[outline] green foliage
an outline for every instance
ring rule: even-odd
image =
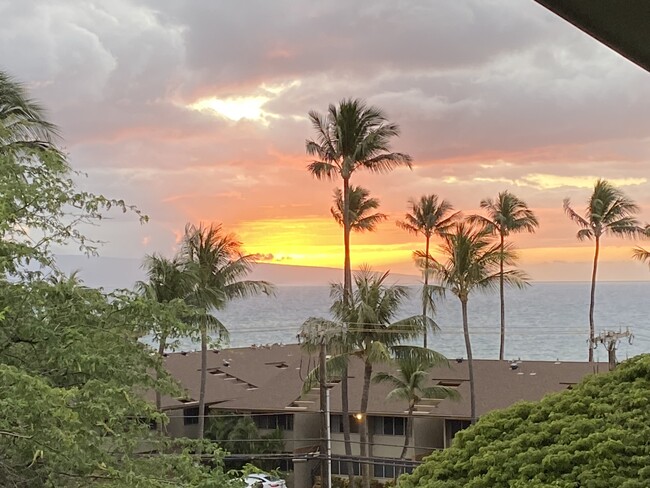
[[[150,428],[151,424],[167,422],[144,397],[145,392],[155,390],[170,394],[180,394],[161,366],[160,357],[138,340],[154,323],[176,323],[185,312],[177,302],[160,303],[154,299],[124,291],[109,294],[83,286],[75,277],[65,277],[56,271],[50,245],[76,243],[83,251],[94,252],[94,244],[79,231],[79,224],[95,222],[102,218],[102,211],[116,206],[125,211],[130,208],[124,202],[77,191],[65,157],[55,144],[55,128],[44,119],[41,108],[26,98],[23,88],[0,71],[0,392],[0,486],[16,488],[77,488],[98,486],[110,488],[216,487],[241,486],[241,481],[231,481],[223,471],[222,451],[212,444],[164,438]],[[50,271],[27,269],[23,265],[32,261],[49,265]],[[204,458],[198,459],[195,453],[200,450]]]
[[[650,449],[647,444],[650,437],[650,356],[642,355],[625,362],[614,371],[607,374],[590,376],[572,390],[550,395],[535,403],[521,402],[507,409],[487,414],[474,426],[459,433],[450,448],[432,455],[412,474],[400,478],[399,488],[457,488],[536,488],[547,487],[570,488],[580,487],[599,488],[621,487],[626,488],[638,488],[650,486]]]
[[[206,427],[206,438],[213,440],[223,449],[231,454],[275,454],[284,452],[284,443],[282,431],[278,428],[267,434],[261,434],[251,417],[247,416],[226,415],[226,416],[210,418]],[[274,460],[255,460],[248,470],[244,469],[245,472],[268,472],[276,467]]]

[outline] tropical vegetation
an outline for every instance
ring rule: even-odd
[[[41,108],[29,99],[22,85],[0,72],[0,385],[3,393],[0,399],[0,486],[23,488],[56,487],[159,488],[171,486],[216,487],[239,486],[224,473],[221,450],[217,446],[184,439],[171,439],[150,428],[153,424],[167,421],[141,393],[156,390],[175,396],[179,391],[149,347],[138,340],[153,323],[178,320],[175,305],[125,291],[107,292],[86,287],[76,276],[66,276],[57,269],[52,245],[75,245],[92,254],[96,245],[81,232],[78,224],[97,223],[108,209],[130,210],[126,203],[77,190],[73,180],[73,173],[57,143],[56,128],[47,121]],[[207,463],[198,463],[194,453],[200,448]],[[137,209],[130,208],[145,221]]]
[[[489,291],[496,288],[501,279],[513,286],[524,287],[526,276],[519,270],[511,269],[500,272],[500,264],[512,265],[515,259],[508,246],[493,243],[490,238],[492,230],[488,227],[463,221],[455,224],[449,231],[444,234],[440,252],[444,260],[432,259],[432,275],[437,279],[441,286],[454,294],[459,300],[461,305],[463,332],[468,363],[470,391],[470,418],[472,423],[476,421],[475,386],[472,348],[469,329],[468,302],[471,294],[477,291]]]
[[[486,211],[487,216],[472,216],[473,219],[484,224],[498,236],[501,250],[499,289],[500,303],[500,337],[499,360],[505,360],[505,315],[504,270],[505,240],[512,233],[526,232],[533,233],[539,225],[537,218],[533,211],[529,209],[526,203],[507,190],[498,194],[496,199],[486,198],[480,202],[480,207]]]
[[[391,139],[398,136],[400,131],[397,124],[389,122],[386,116],[381,110],[358,99],[342,99],[338,106],[330,104],[326,116],[311,110],[308,115],[317,137],[306,141],[306,154],[317,158],[308,165],[307,169],[315,178],[332,180],[340,177],[344,188],[335,194],[335,202],[342,202],[331,210],[336,220],[342,222],[344,242],[344,300],[350,300],[352,295],[352,273],[350,249],[350,234],[355,220],[357,231],[372,230],[363,226],[369,224],[372,228],[383,219],[379,213],[365,221],[360,219],[360,212],[376,208],[372,203],[364,210],[362,203],[365,198],[367,207],[369,201],[363,190],[351,188],[350,183],[352,175],[358,170],[364,169],[373,173],[386,173],[400,166],[411,167],[411,158],[408,154],[391,151]],[[347,373],[343,371],[341,384],[344,439],[346,454],[351,455]],[[358,205],[358,212],[354,215],[350,213],[351,204]],[[320,384],[322,398],[324,395],[324,384]]]
[[[434,194],[421,196],[419,200],[411,199],[409,202],[410,212],[406,214],[403,221],[396,221],[397,226],[412,234],[422,234],[425,239],[425,249],[423,253],[416,253],[416,257],[423,261],[423,278],[424,282],[422,293],[422,316],[426,319],[429,310],[434,311],[435,302],[433,298],[438,290],[429,286],[430,268],[429,264],[431,260],[430,247],[431,238],[435,235],[442,236],[459,216],[459,212],[454,212],[451,203],[443,199],[439,201],[439,197]],[[428,333],[430,329],[426,328],[423,335],[423,347],[428,348]]]
[[[576,235],[579,240],[594,240],[594,254],[591,281],[589,316],[589,333],[588,356],[589,363],[594,361],[594,346],[595,328],[594,317],[596,282],[601,240],[605,235],[632,238],[640,234],[641,230],[639,222],[634,216],[641,211],[637,204],[621,191],[606,180],[597,179],[583,215],[581,215],[572,208],[569,198],[564,200],[564,209],[569,218],[578,225],[580,229]]]
[[[641,488],[650,485],[650,453],[647,448],[647,440],[650,436],[650,355],[641,355],[626,361],[610,373],[589,376],[571,389],[549,395],[538,402],[521,402],[503,410],[494,411],[483,416],[477,424],[457,434],[451,447],[431,455],[410,475],[404,475],[397,484],[401,488],[533,488],[552,487],[565,488],[584,487],[603,488],[618,487]]]

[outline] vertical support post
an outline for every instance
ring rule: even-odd
[[[327,404],[327,397],[326,358],[326,351],[325,334],[321,331],[320,342],[319,365],[319,383],[320,401],[321,423],[321,474],[322,486],[325,488],[331,488],[331,484],[328,483],[328,471],[329,461],[327,436],[328,438],[329,416],[329,408]]]
[[[326,385],[326,429],[326,442],[327,446],[326,453],[327,472],[326,477],[326,482],[325,486],[329,488],[332,486],[332,472],[331,468],[332,454],[331,433],[330,414],[330,388]]]

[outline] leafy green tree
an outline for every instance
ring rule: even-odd
[[[444,199],[440,201],[436,194],[421,196],[419,200],[411,199],[409,202],[410,212],[406,214],[404,220],[397,222],[397,226],[414,235],[422,234],[425,238],[425,248],[424,255],[420,257],[424,264],[423,274],[424,282],[422,297],[423,317],[427,317],[427,308],[431,308],[432,313],[434,303],[431,298],[436,290],[429,288],[430,239],[435,235],[443,235],[458,217],[459,213],[454,211],[451,203]],[[428,330],[424,330],[423,347],[428,347]]]
[[[411,474],[400,478],[398,486],[402,488],[544,488],[548,487],[567,488],[581,487],[602,488],[618,487],[635,488],[650,486],[650,452],[647,448],[647,440],[650,436],[650,409],[648,405],[650,397],[650,356],[641,355],[624,362],[612,372],[590,376],[569,390],[549,395],[538,402],[521,402],[503,410],[494,411],[483,416],[476,425],[457,434],[451,447],[431,455]]]
[[[129,292],[108,293],[83,286],[75,276],[67,277],[58,272],[51,250],[52,244],[75,244],[87,252],[94,252],[94,244],[79,231],[79,223],[97,223],[107,208],[129,209],[123,202],[78,191],[72,181],[73,173],[55,142],[57,130],[45,120],[41,109],[27,97],[24,89],[4,73],[0,73],[0,385],[0,485],[15,488],[76,488],[100,486],[107,488],[220,487],[239,486],[224,474],[221,451],[210,444],[201,445],[208,464],[196,463],[197,441],[164,438],[150,428],[151,423],[166,420],[141,394],[158,389],[171,395],[180,393],[148,346],[137,340],[148,330],[148,324],[177,316],[172,307]],[[27,268],[23,264],[36,261],[48,265],[46,269]]]
[[[639,221],[633,216],[640,211],[639,207],[619,189],[607,181],[599,178],[595,183],[593,192],[589,200],[583,217],[572,208],[569,198],[564,200],[564,209],[569,218],[581,228],[576,235],[579,240],[594,239],[595,245],[591,283],[589,315],[589,346],[588,359],[590,363],[594,360],[593,354],[595,330],[594,319],[596,280],[601,238],[605,235],[610,235],[618,237],[635,237],[640,233]]]
[[[507,270],[500,274],[500,262],[511,265],[515,259],[507,244],[502,250],[500,244],[491,244],[491,228],[467,222],[458,222],[443,237],[443,243],[441,247],[441,253],[445,261],[432,260],[432,271],[442,287],[449,290],[460,299],[461,306],[464,338],[468,362],[470,390],[471,423],[476,421],[475,388],[472,350],[469,329],[468,302],[471,292],[493,290],[502,278],[508,284],[520,287],[525,285],[525,275],[518,270]]]
[[[27,272],[20,265],[27,261],[37,261],[52,266],[53,262],[48,252],[52,244],[77,246],[83,251],[94,254],[97,244],[79,231],[79,224],[93,223],[100,219],[102,210],[116,207],[123,211],[130,210],[138,214],[143,221],[147,219],[134,207],[128,206],[121,200],[115,200],[77,190],[72,178],[73,174],[62,151],[55,145],[58,138],[56,127],[45,119],[44,111],[37,103],[29,99],[23,86],[0,70],[0,194],[2,201],[0,224],[0,272]]]
[[[505,248],[505,241],[508,236],[513,233],[528,232],[533,233],[539,225],[537,218],[532,210],[530,210],[525,202],[507,190],[499,193],[495,199],[488,198],[480,201],[480,207],[487,212],[487,217],[477,215],[469,218],[483,223],[499,237],[502,254]],[[503,275],[504,271],[504,263],[501,259],[500,266],[499,292],[500,296],[500,340],[499,359],[504,361],[505,355],[505,300]]]
[[[447,398],[458,399],[458,393],[455,389],[438,386],[426,386],[430,369],[437,366],[448,365],[448,360],[441,354],[425,348],[419,348],[411,346],[405,346],[397,350],[394,363],[397,368],[395,373],[379,372],[374,375],[373,382],[378,383],[388,383],[395,388],[388,393],[387,399],[403,400],[408,403],[404,445],[400,456],[401,460],[406,457],[410,442],[413,437],[413,417],[416,405],[424,398],[437,398],[442,399]]]
[[[252,257],[241,253],[241,244],[234,235],[223,232],[221,225],[199,226],[187,225],[181,253],[187,267],[195,277],[191,292],[186,299],[189,304],[202,311],[196,319],[196,324],[200,335],[201,345],[201,373],[199,400],[199,437],[203,437],[205,422],[205,390],[207,371],[207,351],[210,332],[216,333],[219,339],[226,339],[228,334],[226,327],[212,313],[223,309],[228,302],[235,299],[248,297],[262,293],[271,294],[274,290],[270,283],[263,281],[254,281],[245,279],[252,269]]]

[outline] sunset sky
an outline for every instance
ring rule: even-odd
[[[388,175],[355,174],[353,183],[368,187],[390,217],[374,234],[353,236],[353,267],[367,262],[376,268],[415,274],[410,254],[422,242],[398,229],[394,220],[402,218],[409,198],[435,192],[466,213],[477,212],[479,201],[508,188],[537,212],[542,226],[535,235],[515,235],[522,266],[536,280],[588,280],[593,247],[575,240],[576,228],[562,212],[562,199],[568,197],[582,210],[597,176],[611,180],[642,206],[641,221],[650,221],[650,75],[530,0],[348,1],[307,2],[294,0],[224,1],[157,0],[0,1],[0,68],[23,81],[59,126],[73,167],[88,175],[79,184],[92,191],[121,198],[140,207],[152,220],[142,227],[133,216],[115,215],[87,233],[106,241],[102,255],[137,258],[149,253],[173,254],[186,222],[219,222],[242,238],[247,252],[260,254],[269,262],[294,265],[342,266],[342,235],[329,213],[335,182],[316,181],[306,171],[305,139],[313,134],[306,116],[309,110],[326,111],[328,105],[345,97],[358,97],[381,108],[403,131],[392,147],[415,158],[413,170],[399,169]],[[650,279],[648,267],[630,260],[632,242],[606,239],[600,279]]]

